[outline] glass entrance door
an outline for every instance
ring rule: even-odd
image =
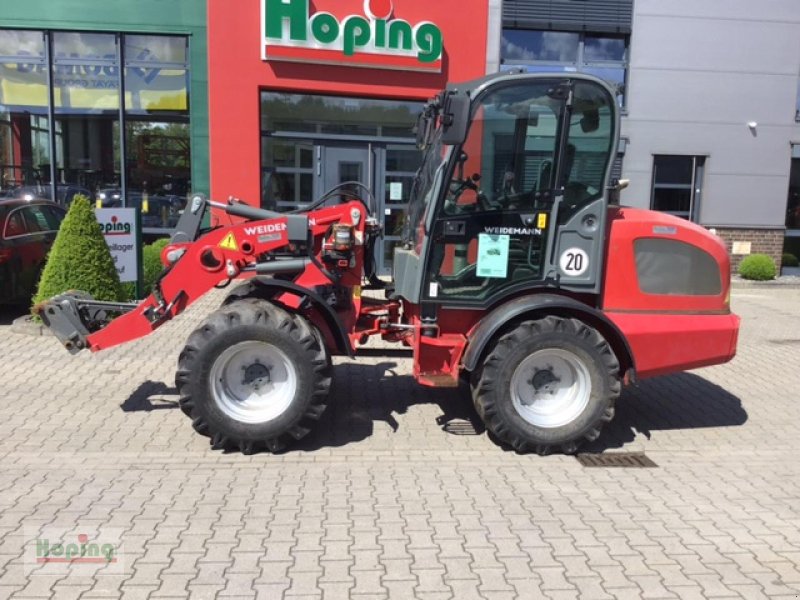
[[[363,147],[327,145],[322,148],[321,162],[322,166],[320,173],[321,185],[318,192],[323,195],[335,186],[349,182],[358,182],[366,186],[374,194],[373,184],[374,180],[372,153],[371,146]],[[353,186],[344,189],[356,194],[361,193],[357,186]]]
[[[414,174],[421,160],[419,151],[412,144],[380,144],[368,143],[362,146],[324,145],[320,150],[319,184],[315,194],[320,195],[325,193],[336,185],[350,181],[357,181],[368,187],[375,197],[377,217],[384,224],[384,235],[376,245],[375,251],[378,274],[387,275],[391,273],[393,251],[396,244],[400,243]],[[358,193],[362,191],[354,187],[351,191]]]

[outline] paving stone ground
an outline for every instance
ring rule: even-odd
[[[616,419],[590,451],[642,450],[659,465],[650,469],[583,468],[573,457],[518,455],[496,444],[481,429],[464,390],[428,390],[413,383],[410,357],[401,351],[336,362],[332,407],[317,431],[290,453],[248,456],[212,451],[177,408],[173,376],[178,351],[194,325],[219,299],[210,297],[148,338],[101,354],[69,356],[52,338],[21,335],[0,324],[0,598],[160,598],[371,599],[654,598],[799,598],[800,588],[800,289],[735,289],[732,304],[743,320],[738,357],[730,364],[647,381],[622,393]],[[60,566],[31,564],[32,540],[52,531],[122,542],[118,564]],[[448,421],[457,432],[477,428],[478,435],[455,435],[442,429]]]

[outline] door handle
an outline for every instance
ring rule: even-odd
[[[444,236],[464,236],[466,233],[466,223],[463,221],[445,221],[444,226]]]

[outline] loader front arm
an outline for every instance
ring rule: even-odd
[[[325,234],[335,222],[351,225],[363,241],[366,218],[364,206],[357,201],[321,209],[305,215],[283,215],[246,207],[248,214],[269,214],[272,218],[253,220],[212,230],[194,241],[171,243],[162,255],[171,261],[157,281],[150,295],[137,304],[99,302],[80,291],[57,296],[37,307],[37,312],[45,323],[68,350],[74,353],[86,348],[99,351],[145,336],[180,313],[214,287],[240,277],[281,274],[310,276],[317,281],[340,280],[343,276],[341,269],[336,273],[322,262],[320,254],[325,243]],[[360,282],[363,266],[363,248],[358,248],[358,257],[347,265],[348,279]],[[237,208],[230,213],[238,216]]]

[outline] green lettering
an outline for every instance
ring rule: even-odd
[[[354,55],[355,47],[362,47],[369,43],[371,33],[368,21],[362,17],[358,16],[350,16],[345,19],[343,30],[343,49],[346,56]]]
[[[411,26],[408,22],[401,20],[394,20],[389,23],[389,48],[396,50],[400,49],[407,50],[412,50],[412,30]]]
[[[36,539],[36,557],[45,557],[49,555],[49,544],[48,540]]]
[[[381,19],[375,21],[375,47],[381,48],[385,47],[386,43],[386,21]]]
[[[290,39],[304,42],[307,38],[307,27],[309,12],[308,0],[265,0],[265,33],[267,38],[282,39],[283,35],[283,24],[286,19],[289,23],[289,31]]]
[[[427,63],[434,62],[441,57],[443,46],[443,38],[441,30],[433,23],[425,22],[417,26],[415,38],[419,49],[418,56],[420,62]]]
[[[320,12],[315,14],[311,21],[312,34],[316,40],[321,43],[328,44],[333,42],[339,37],[339,23],[335,17],[329,13]]]

